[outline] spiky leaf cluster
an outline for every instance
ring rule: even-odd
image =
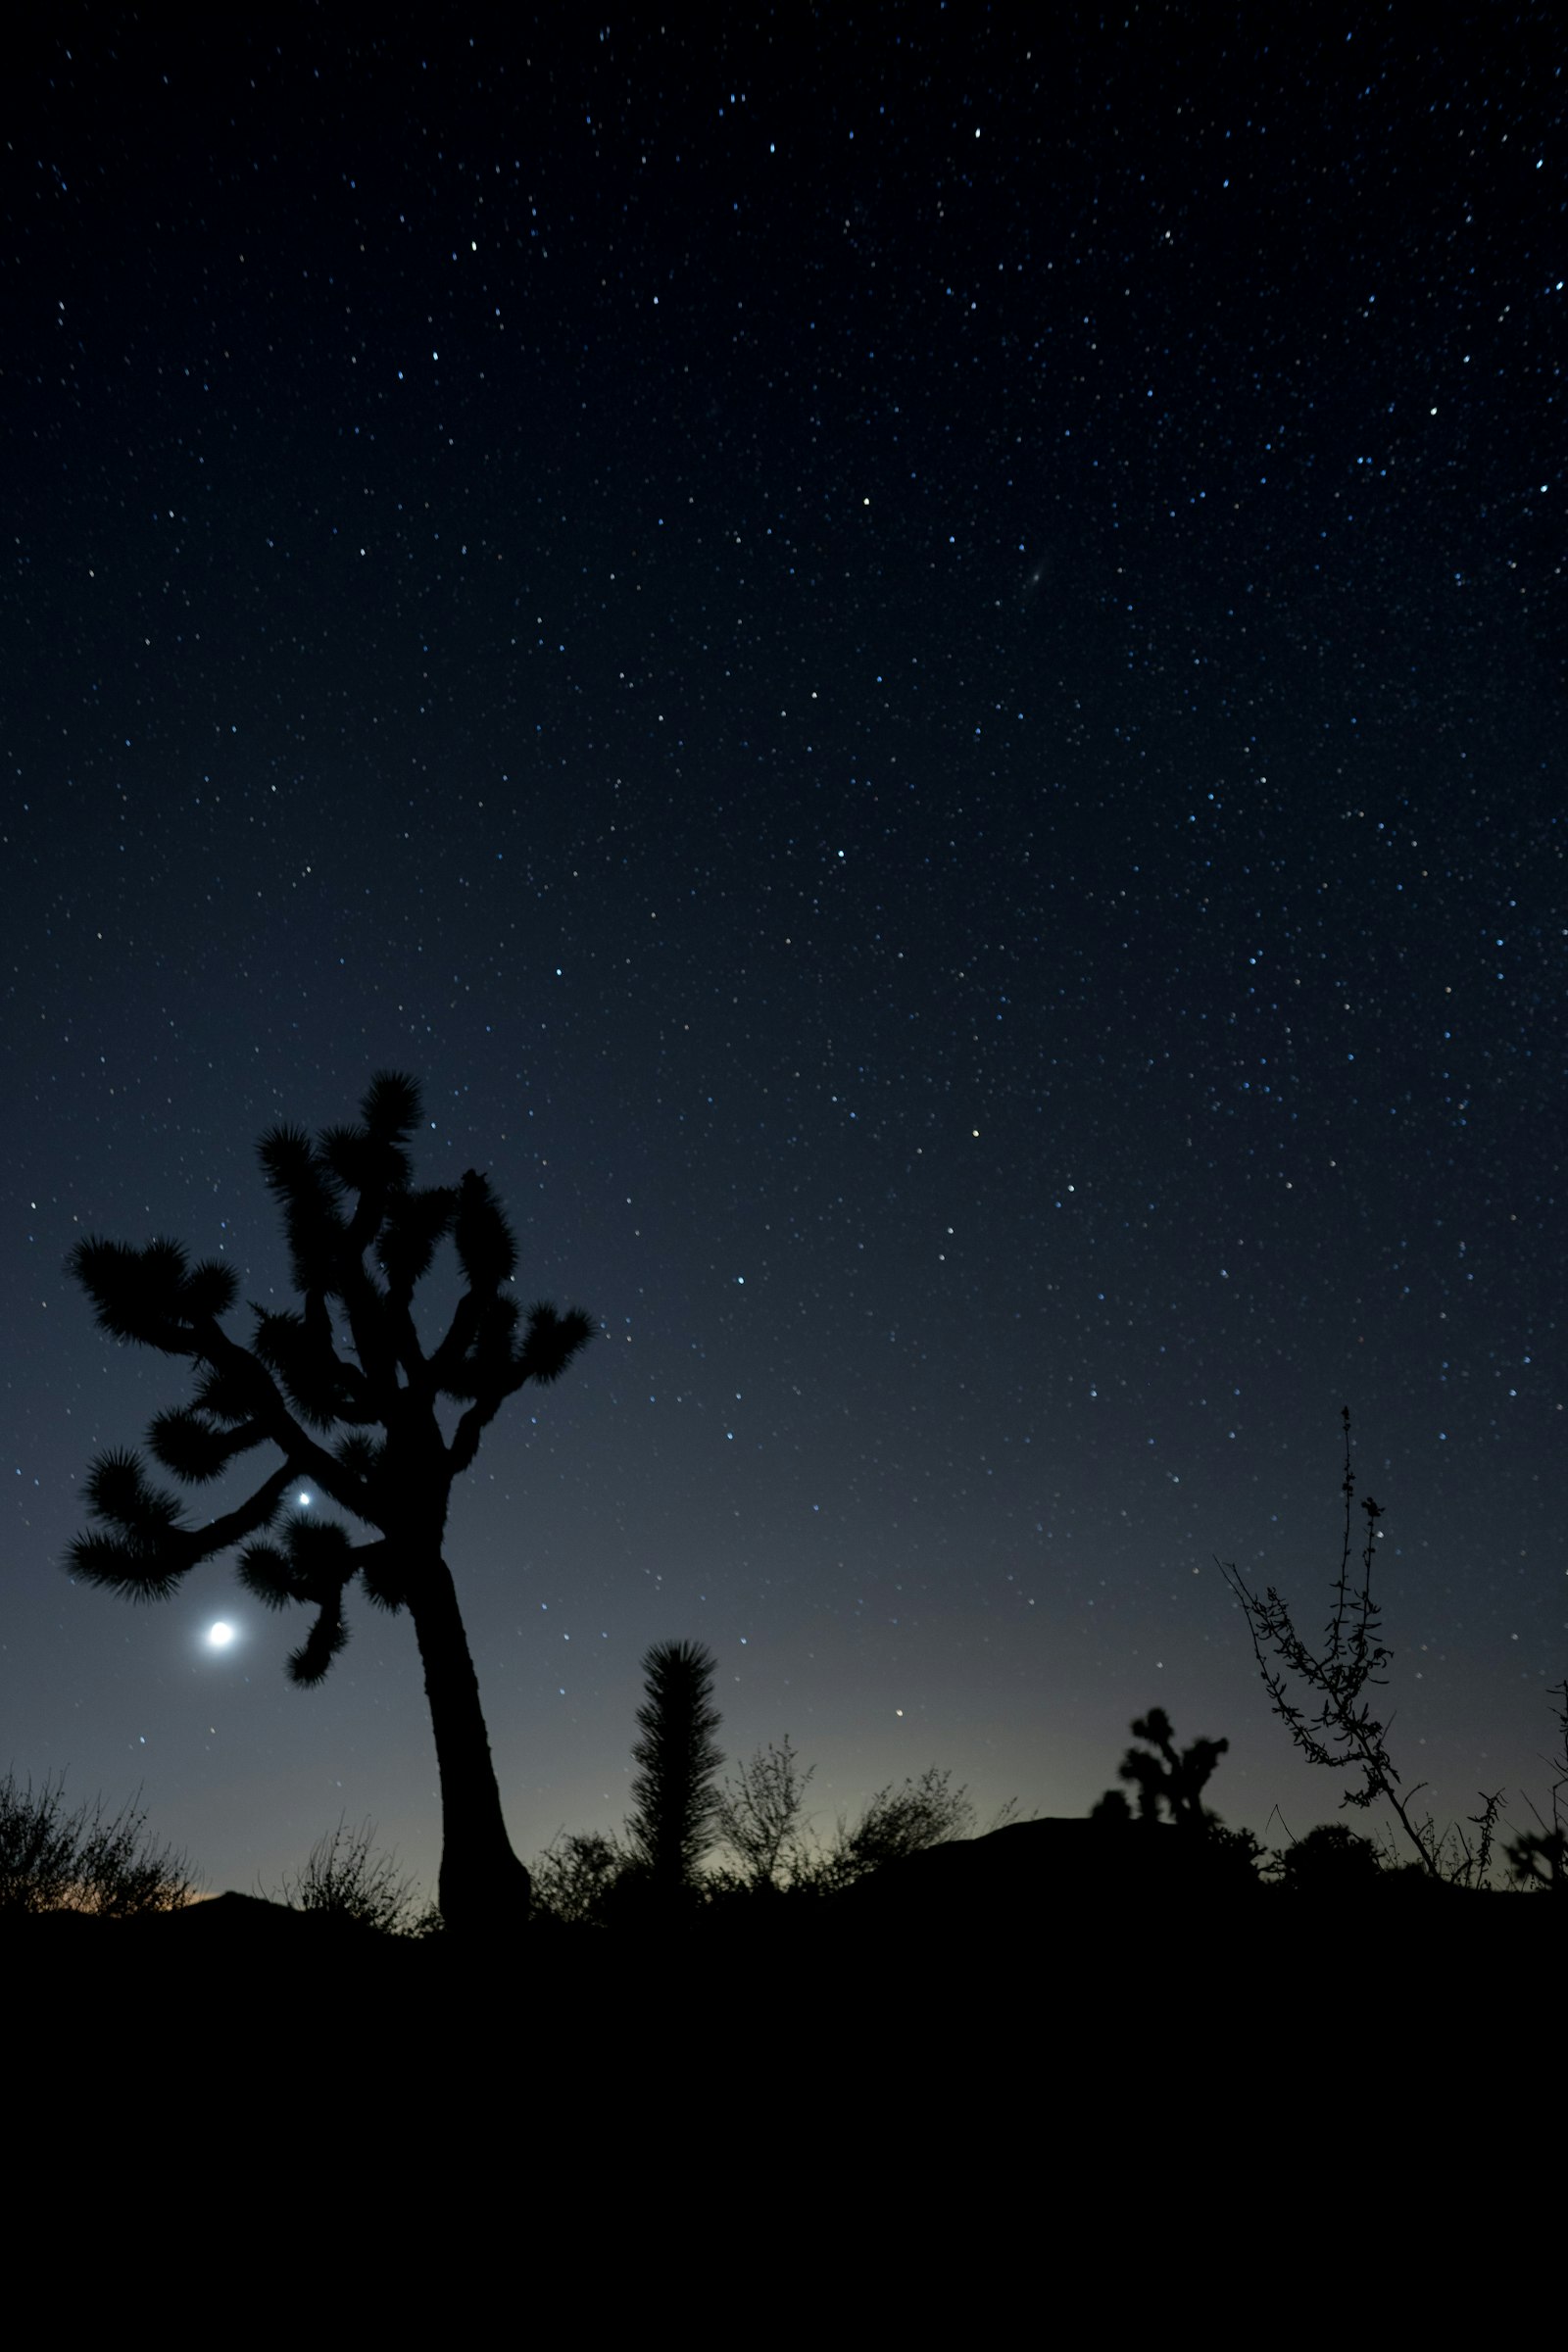
[[[242,1586],[263,1605],[277,1610],[296,1602],[316,1607],[317,1618],[305,1642],[289,1656],[287,1671],[294,1682],[305,1685],[318,1682],[349,1638],[343,1615],[343,1593],[362,1563],[345,1529],[337,1522],[295,1517],[285,1524],[282,1546],[262,1540],[246,1545],[239,1556],[238,1573]]]
[[[201,1328],[232,1306],[236,1287],[232,1270],[219,1260],[203,1260],[192,1268],[181,1246],[162,1237],[139,1249],[90,1236],[74,1246],[69,1269],[88,1294],[99,1326],[116,1339],[152,1347],[171,1354],[198,1355]]]
[[[84,1582],[120,1592],[135,1600],[168,1598],[182,1577],[198,1562],[235,1544],[272,1520],[290,1478],[287,1466],[273,1473],[243,1505],[197,1531],[184,1524],[176,1496],[148,1484],[139,1456],[129,1450],[118,1450],[96,1457],[85,1485],[89,1510],[100,1528],[74,1539],[68,1552],[68,1568]]]
[[[266,1432],[256,1420],[240,1420],[225,1427],[216,1412],[199,1405],[172,1408],[157,1415],[150,1427],[148,1441],[151,1450],[163,1466],[188,1485],[206,1484],[220,1475],[235,1458],[264,1441]]]

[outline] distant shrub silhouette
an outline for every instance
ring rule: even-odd
[[[832,1845],[808,1875],[818,1891],[835,1891],[911,1854],[972,1835],[975,1824],[975,1809],[965,1787],[952,1788],[952,1772],[933,1766],[899,1785],[889,1784],[871,1798],[858,1821],[851,1828],[841,1817]]]
[[[606,1924],[614,1890],[631,1859],[615,1838],[602,1832],[562,1832],[532,1864],[534,1921],[563,1926],[597,1926]]]
[[[352,1833],[341,1818],[337,1828],[318,1840],[298,1877],[285,1876],[273,1899],[292,1909],[324,1914],[362,1924],[391,1936],[429,1931],[428,1915],[423,1915],[412,1877],[398,1875],[395,1855],[374,1850],[374,1825],[368,1820]]]
[[[759,1750],[722,1794],[718,1819],[722,1837],[743,1865],[740,1880],[729,1882],[755,1892],[771,1889],[819,1894],[837,1892],[910,1855],[976,1835],[976,1810],[965,1786],[954,1787],[952,1770],[934,1766],[876,1791],[853,1825],[842,1815],[829,1841],[813,1839],[805,1811],[806,1791],[815,1767],[803,1771],[787,1735],[781,1747]],[[1016,1800],[1007,1800],[988,1827],[997,1829],[1015,1817]]]
[[[19,1786],[13,1769],[0,1784],[0,1915],[74,1910],[102,1917],[121,1918],[180,1908],[194,1900],[197,1890],[183,1854],[152,1842],[145,1834],[146,1817],[133,1799],[113,1816],[105,1815],[102,1799],[66,1810],[63,1780]]]
[[[786,1888],[809,1872],[812,1863],[806,1844],[809,1826],[805,1813],[806,1792],[815,1768],[800,1771],[798,1757],[787,1733],[780,1746],[758,1749],[721,1789],[713,1820],[718,1838],[739,1859],[743,1883],[754,1890]]]
[[[1316,1897],[1353,1895],[1367,1891],[1387,1875],[1376,1841],[1356,1833],[1345,1822],[1318,1825],[1281,1853],[1278,1860],[1277,1883],[1285,1891]]]

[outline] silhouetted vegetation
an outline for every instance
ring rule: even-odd
[[[1380,1606],[1372,1597],[1371,1583],[1378,1523],[1385,1513],[1369,1494],[1360,1502],[1367,1523],[1358,1588],[1351,1583],[1352,1511],[1355,1495],[1348,1408],[1343,1409],[1345,1524],[1341,1567],[1322,1653],[1313,1651],[1297,1631],[1287,1602],[1271,1585],[1261,1596],[1250,1590],[1233,1563],[1221,1569],[1245,1613],[1260,1672],[1274,1707],[1296,1743],[1311,1761],[1331,1770],[1359,1772],[1361,1785],[1345,1788],[1340,1803],[1365,1809],[1386,1797],[1427,1875],[1456,1886],[1481,1886],[1487,1883],[1493,1838],[1502,1793],[1482,1794],[1482,1813],[1469,1818],[1478,1835],[1473,1847],[1460,1828],[1439,1835],[1430,1815],[1418,1819],[1410,1808],[1424,1782],[1400,1796],[1399,1778],[1388,1750],[1385,1726],[1374,1714],[1367,1690],[1387,1685],[1386,1667],[1393,1654],[1382,1640]],[[1291,1695],[1288,1676],[1317,1694],[1320,1708],[1312,1717]]]
[[[1539,1829],[1515,1834],[1504,1848],[1512,1879],[1520,1886],[1545,1888],[1560,1895],[1568,1895],[1568,1822],[1564,1791],[1568,1791],[1568,1677],[1562,1685],[1548,1692],[1548,1697],[1562,1699],[1563,1705],[1556,1713],[1560,1739],[1560,1753],[1545,1760],[1554,1775],[1549,1793],[1551,1814],[1549,1822],[1527,1795],[1526,1799],[1537,1819]]]
[[[608,1834],[597,1832],[561,1832],[532,1866],[534,1919],[549,1924],[572,1927],[605,1924],[612,1895],[631,1859],[626,1849]]]
[[[1229,1740],[1200,1738],[1178,1752],[1170,1719],[1158,1706],[1129,1725],[1135,1740],[1143,1744],[1126,1750],[1117,1776],[1137,1790],[1137,1812],[1122,1788],[1107,1789],[1091,1809],[1090,1818],[1107,1827],[1177,1828],[1188,1838],[1202,1839],[1210,1884],[1216,1882],[1220,1866],[1235,1885],[1255,1879],[1266,1851],[1250,1830],[1229,1828],[1200,1798],[1228,1745]]]
[[[626,1826],[633,1861],[655,1894],[666,1902],[693,1891],[701,1863],[712,1843],[718,1798],[713,1783],[724,1761],[714,1737],[722,1720],[710,1701],[715,1661],[702,1644],[678,1642],[656,1644],[645,1657],[646,1696],[636,1715],[642,1735],[631,1750],[638,1769],[632,1783],[633,1811]]]
[[[701,1644],[669,1642],[652,1648],[644,1661],[648,1692],[636,1715],[641,1734],[632,1750],[638,1769],[625,1843],[603,1832],[561,1833],[532,1864],[535,1915],[552,1924],[576,1927],[631,1920],[661,1902],[730,1904],[738,1895],[834,1895],[907,1856],[972,1835],[976,1817],[967,1790],[938,1766],[878,1790],[853,1825],[842,1816],[826,1843],[813,1838],[805,1801],[815,1767],[803,1769],[790,1738],[759,1750],[720,1787],[713,1786],[723,1761],[714,1738],[721,1719],[710,1701],[715,1661]],[[715,1848],[726,1849],[739,1867],[703,1867]],[[1009,1802],[992,1826],[1001,1826],[1015,1810]]]
[[[1199,1739],[1177,1753],[1171,1723],[1162,1708],[1155,1708],[1130,1724],[1134,1740],[1145,1744],[1128,1750],[1118,1769],[1118,1778],[1136,1787],[1139,1819],[1154,1823],[1161,1818],[1161,1806],[1171,1823],[1190,1831],[1203,1831],[1218,1824],[1218,1817],[1202,1806],[1201,1793],[1230,1743],[1225,1740]],[[1113,1816],[1115,1809],[1110,1800],[1117,1792],[1108,1791],[1099,1810]]]
[[[78,1244],[71,1262],[106,1333],[190,1361],[197,1380],[193,1402],[158,1415],[147,1439],[155,1459],[184,1485],[202,1488],[262,1447],[281,1458],[242,1503],[200,1525],[186,1524],[176,1496],[150,1484],[139,1455],[122,1450],[98,1457],[86,1485],[95,1529],[71,1546],[74,1575],[142,1600],[168,1596],[196,1564],[238,1545],[240,1583],[267,1608],[311,1607],[315,1622],[288,1663],[296,1684],[318,1683],[347,1639],[343,1599],[355,1577],[374,1606],[411,1612],[421,1657],[443,1799],[440,1911],[457,1929],[525,1920],[529,1884],[507,1837],[472,1661],[443,1543],[452,1484],[473,1463],[484,1430],[523,1384],[556,1381],[591,1337],[587,1316],[539,1302],[524,1313],[513,1293],[516,1247],[486,1177],[470,1169],[456,1187],[414,1189],[407,1144],[420,1122],[419,1092],[408,1077],[381,1072],[362,1100],[362,1124],[324,1131],[315,1144],[297,1128],[273,1128],[259,1147],[266,1181],[282,1213],[301,1310],[277,1312],[254,1305],[251,1346],[240,1346],[220,1325],[237,1295],[233,1269],[218,1259],[191,1265],[176,1243],[159,1239],[140,1249],[93,1238]],[[444,1240],[452,1241],[465,1286],[445,1337],[427,1347],[414,1322],[414,1293]],[[375,1535],[356,1544],[344,1524],[300,1507],[270,1541],[291,1490],[321,1494]],[[443,1402],[459,1408],[450,1443],[437,1416]]]
[[[952,1788],[952,1772],[932,1765],[919,1775],[885,1787],[873,1796],[858,1821],[851,1826],[841,1817],[834,1840],[810,1875],[817,1891],[838,1891],[907,1856],[971,1835],[975,1825],[974,1807],[965,1787]]]
[[[36,1914],[69,1909],[110,1919],[176,1909],[194,1900],[197,1890],[183,1854],[147,1838],[144,1813],[133,1800],[112,1815],[106,1814],[102,1800],[67,1809],[63,1780],[20,1787],[13,1769],[0,1784],[0,1914]]]
[[[1498,1796],[1484,1799],[1475,1845],[1413,1815],[1369,1698],[1390,1659],[1371,1587],[1379,1506],[1367,1495],[1359,1580],[1349,1569],[1354,1479],[1345,1413],[1346,1537],[1322,1651],[1309,1650],[1273,1587],[1260,1597],[1229,1569],[1274,1706],[1309,1759],[1359,1776],[1341,1800],[1364,1809],[1385,1795],[1419,1859],[1406,1869],[1344,1822],[1322,1823],[1270,1857],[1251,1831],[1230,1829],[1204,1798],[1229,1740],[1202,1737],[1181,1745],[1163,1707],[1134,1719],[1117,1779],[1085,1819],[1010,1822],[1012,1804],[980,1836],[969,1791],[939,1766],[879,1789],[858,1817],[819,1840],[806,1809],[812,1777],[789,1739],[758,1750],[721,1785],[713,1656],[699,1642],[664,1642],[647,1652],[626,1835],[562,1831],[534,1866],[535,1918],[545,1927],[616,1931],[600,1948],[611,1956],[648,1921],[785,1917],[752,1898],[790,1896],[787,1917],[811,1935],[1021,1933],[1064,1900],[1085,1929],[1104,1921],[1130,1957],[1141,1936],[1168,1933],[1173,1901],[1228,1918],[1234,1895],[1284,1919],[1283,1903],[1348,1903],[1397,1886],[1485,1887]],[[85,1262],[108,1301],[100,1319],[206,1368],[195,1406],[154,1422],[153,1451],[193,1481],[274,1432],[272,1396],[328,1425],[353,1418],[376,1392],[362,1376],[376,1332],[428,1259],[420,1248],[401,1256],[399,1214],[429,1238],[461,1213],[449,1196],[364,1200],[379,1152],[373,1088],[362,1131],[321,1145],[317,1195],[289,1160],[297,1274],[325,1265],[350,1322],[346,1355],[311,1332],[327,1297],[310,1293],[299,1320],[260,1314],[254,1353],[217,1337],[208,1268],[188,1275],[169,1244]],[[0,1911],[86,1910],[110,1917],[178,1907],[192,1897],[181,1858],[147,1844],[140,1812],[65,1811],[59,1787],[19,1790],[13,1774],[0,1789]],[[247,1543],[240,1573],[253,1593],[314,1603],[320,1672],[343,1637],[333,1613],[353,1573],[381,1605],[410,1605],[425,1556],[409,1560],[390,1537],[351,1551],[342,1530],[295,1520],[281,1551]],[[266,1502],[267,1487],[214,1531],[187,1531],[127,1456],[95,1467],[94,1508],[119,1534],[83,1538],[74,1555],[102,1582],[136,1592],[162,1591]],[[354,1832],[341,1820],[273,1898],[285,1908],[342,1919],[398,1937],[429,1936],[444,1924],[365,1825]],[[1564,1682],[1549,1820],[1513,1838],[1506,1850],[1515,1884],[1562,1891],[1568,1881],[1568,1682]],[[462,1394],[493,1413],[503,1382],[491,1359],[422,1354],[405,1334],[393,1361],[430,1369],[422,1400]],[[390,1518],[395,1474],[353,1431],[336,1443],[340,1488]],[[296,1236],[296,1222],[333,1210],[328,1149],[358,1174],[363,1208],[338,1221],[341,1244]],[[483,1349],[475,1267],[497,1231],[470,1199],[459,1254],[469,1277],[466,1349]],[[342,1257],[376,1233],[384,1286],[356,1291]],[[1314,1716],[1291,1695],[1287,1675],[1317,1694]],[[468,1914],[505,1927],[518,1915],[494,1905]],[[445,1457],[449,1478],[467,1414]]]
[[[342,1818],[336,1828],[318,1840],[299,1875],[285,1878],[270,1898],[292,1909],[324,1914],[394,1935],[429,1933],[439,1924],[440,1913],[421,1903],[412,1876],[398,1873],[395,1855],[378,1851],[374,1845],[374,1825],[368,1820],[353,1832]]]
[[[811,1874],[812,1858],[808,1845],[809,1825],[805,1810],[807,1791],[815,1767],[802,1769],[788,1734],[779,1746],[769,1745],[755,1752],[720,1790],[714,1818],[718,1839],[738,1858],[741,1882],[753,1891],[785,1890]]]
[[[1289,1893],[1313,1897],[1355,1895],[1368,1891],[1384,1873],[1385,1865],[1376,1841],[1353,1831],[1347,1822],[1320,1824],[1277,1855],[1275,1868],[1276,1883]]]

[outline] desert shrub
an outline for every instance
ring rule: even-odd
[[[755,1890],[788,1887],[809,1870],[805,1799],[815,1767],[803,1771],[787,1733],[781,1746],[759,1749],[721,1789],[714,1821],[720,1839],[735,1854],[741,1866],[738,1882]],[[710,1876],[710,1899],[715,1891],[730,1891],[728,1873]]]
[[[533,1919],[544,1923],[564,1926],[603,1925],[613,1888],[630,1868],[630,1857],[612,1837],[599,1832],[562,1832],[555,1838],[531,1867]]]
[[[1254,1833],[1246,1828],[1234,1828],[1210,1814],[1204,1825],[1204,1842],[1211,1849],[1224,1855],[1237,1883],[1260,1880],[1267,1850]]]
[[[974,1806],[965,1787],[952,1788],[952,1772],[933,1766],[899,1785],[890,1784],[872,1797],[858,1821],[851,1827],[841,1818],[833,1843],[808,1871],[808,1882],[823,1891],[834,1891],[908,1855],[972,1834],[975,1824]]]
[[[342,1818],[335,1829],[318,1839],[298,1877],[286,1877],[271,1898],[296,1910],[322,1913],[368,1926],[388,1936],[432,1932],[428,1907],[420,1907],[413,1879],[398,1872],[395,1854],[375,1851],[373,1823],[368,1820],[351,1833]]]
[[[1384,1876],[1385,1865],[1375,1840],[1354,1832],[1346,1822],[1322,1823],[1278,1855],[1277,1884],[1286,1890],[1317,1897],[1351,1895],[1367,1891]]]
[[[0,1784],[0,1914],[31,1914],[73,1909],[103,1917],[124,1917],[178,1908],[193,1900],[197,1891],[184,1855],[146,1837],[146,1816],[134,1798],[114,1815],[106,1814],[102,1799],[67,1810],[63,1780],[19,1786],[13,1769]]]

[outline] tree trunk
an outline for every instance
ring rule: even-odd
[[[446,1928],[464,1935],[514,1933],[526,1923],[530,1899],[530,1876],[512,1848],[505,1823],[475,1674],[450,1570],[439,1554],[430,1572],[416,1578],[410,1604],[419,1647],[440,1777],[444,1839],[437,1891]]]

